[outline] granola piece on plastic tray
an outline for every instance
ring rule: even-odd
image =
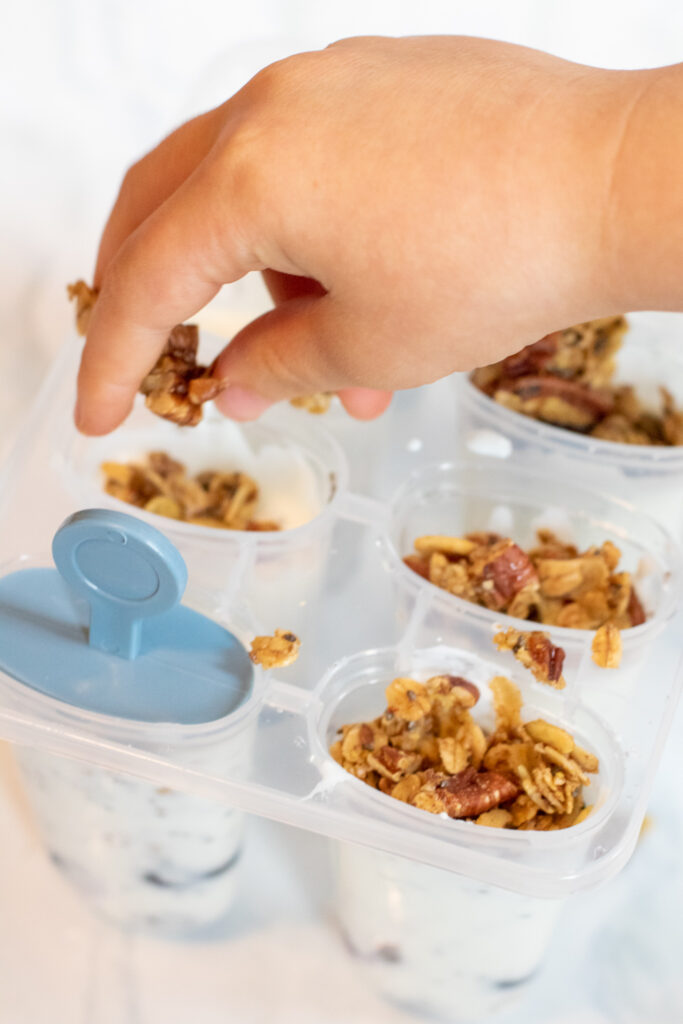
[[[558,689],[563,689],[566,684],[562,672],[565,653],[563,649],[552,643],[547,634],[541,631],[522,632],[511,627],[494,635],[494,641],[500,650],[510,650],[521,664],[530,670],[537,680]]]
[[[300,647],[300,639],[291,631],[276,629],[274,635],[266,636],[257,636],[252,640],[251,645],[250,657],[252,661],[266,669],[288,667],[298,658]]]

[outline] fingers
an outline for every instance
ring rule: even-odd
[[[347,410],[357,418],[369,419],[379,415],[390,402],[391,393],[355,388],[356,364],[363,354],[344,317],[340,317],[330,296],[317,297],[304,296],[284,302],[244,328],[218,358],[214,372],[229,385],[215,400],[219,409],[234,419],[254,419],[273,402],[321,391],[338,391]]]
[[[366,388],[341,389],[338,394],[341,401],[347,412],[356,419],[365,420],[371,420],[376,418],[386,411],[393,397],[393,392],[389,391]]]
[[[321,297],[325,294],[325,290],[319,282],[307,277],[283,273],[270,269],[265,269],[262,273],[263,279],[276,306],[288,300],[307,296],[316,297]]]
[[[236,280],[251,269],[262,269],[242,234],[244,211],[236,212],[240,207],[239,197],[232,194],[224,170],[214,161],[205,161],[174,194],[136,229],[110,263],[91,321],[79,371],[76,424],[85,434],[103,434],[115,428],[129,412],[140,381],[155,362],[173,325],[192,316],[213,298],[223,283]]]
[[[101,238],[94,277],[94,286],[99,289],[109,264],[129,235],[182,185],[212,149],[224,123],[225,115],[223,108],[219,107],[188,121],[168,136],[128,171]]]

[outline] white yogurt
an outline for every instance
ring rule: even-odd
[[[524,896],[428,866],[358,846],[339,844],[336,850],[337,884],[337,913],[345,937],[353,954],[358,957],[373,986],[386,998],[422,1015],[434,1015],[455,1023],[478,1020],[507,1007],[522,997],[544,956],[564,901]]]
[[[244,837],[244,816],[231,808],[97,767],[55,756],[39,749],[17,748],[16,753],[26,790],[50,858],[69,881],[80,891],[95,912],[125,929],[172,937],[193,933],[223,917],[233,904]]]

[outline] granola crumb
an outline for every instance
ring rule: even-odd
[[[614,669],[620,666],[622,655],[622,641],[619,629],[613,623],[609,622],[599,628],[594,635],[591,648],[593,661],[598,667]]]
[[[276,629],[273,636],[257,636],[252,640],[251,645],[250,657],[252,661],[266,669],[287,667],[297,660],[300,648],[300,640],[295,634],[288,630]]]

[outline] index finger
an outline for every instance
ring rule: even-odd
[[[78,377],[78,397],[75,415],[77,427],[86,434],[104,434],[115,428],[128,414],[141,380],[155,363],[173,326],[194,315],[215,296],[222,284],[236,280],[251,270],[263,268],[250,247],[243,225],[245,214],[226,182],[225,167],[218,160],[206,159],[185,182],[131,234],[110,263],[90,322]]]

